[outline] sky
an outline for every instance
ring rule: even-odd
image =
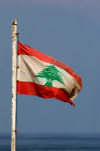
[[[0,56],[1,54],[0,61],[0,115],[0,134],[5,133],[11,133],[11,92],[12,52],[12,20],[17,17],[18,21],[19,40],[24,43],[34,48],[67,64],[73,68],[77,74],[81,75],[82,77],[83,88],[74,102],[76,105],[75,110],[69,103],[64,103],[58,100],[52,99],[45,100],[47,99],[40,98],[33,96],[17,95],[17,125],[19,133],[45,133],[68,134],[100,134],[100,95],[99,97],[100,89],[100,79],[99,81],[100,73],[99,67],[100,63],[100,1],[98,0],[32,0],[0,0]]]

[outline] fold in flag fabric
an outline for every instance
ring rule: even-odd
[[[18,49],[19,61],[19,65],[17,77],[17,94],[33,95],[36,96],[42,97],[47,99],[48,98],[54,98],[60,100],[64,102],[68,102],[73,105],[74,105],[73,100],[74,100],[81,89],[82,88],[81,77],[75,73],[73,69],[67,65],[45,54],[20,42],[18,42]]]

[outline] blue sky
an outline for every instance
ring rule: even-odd
[[[0,74],[1,72],[0,81],[0,133],[10,133],[11,129],[11,50],[11,38],[12,26],[11,28],[12,19],[17,18],[18,20],[18,24],[19,40],[24,43],[34,48],[39,50],[44,53],[58,59],[72,67],[76,73],[82,76],[83,88],[79,95],[75,100],[76,108],[74,109],[69,104],[53,99],[45,100],[45,99],[32,96],[26,96],[22,95],[18,96],[17,112],[18,116],[18,125],[19,133],[56,133],[77,134],[84,133],[88,134],[100,133],[100,97],[99,95],[100,87],[99,81],[100,73],[99,67],[100,49],[100,1],[98,0],[43,0],[20,0],[15,1],[11,0],[7,1],[3,0],[5,1],[0,2],[0,51],[1,55],[0,62]]]

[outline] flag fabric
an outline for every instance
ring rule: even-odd
[[[17,94],[33,95],[36,96],[42,97],[47,99],[48,98],[53,98],[58,99],[65,102],[69,102],[70,104],[74,105],[73,100],[74,100],[81,89],[82,88],[81,77],[75,73],[73,69],[67,65],[45,54],[20,42],[18,42],[18,49],[19,61],[19,65],[17,77]]]

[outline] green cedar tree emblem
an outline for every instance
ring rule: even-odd
[[[65,85],[62,78],[60,74],[60,72],[56,67],[52,65],[49,65],[40,72],[36,75],[36,77],[45,78],[47,79],[47,83],[46,81],[45,86],[49,86],[53,87],[53,83],[52,85],[53,81],[54,80],[59,81],[61,83]]]

